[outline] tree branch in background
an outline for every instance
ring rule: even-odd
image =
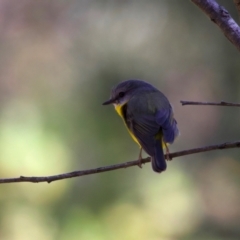
[[[134,160],[136,161],[131,161],[119,164],[91,169],[87,170],[77,171],[61,174],[49,176],[37,177],[28,177],[22,176],[14,178],[4,178],[0,179],[0,184],[6,183],[27,182],[37,183],[42,182],[46,182],[50,183],[54,181],[70,178],[93,174],[110,171],[124,168],[123,169],[134,166],[138,166],[139,164],[139,160]],[[204,152],[215,150],[227,149],[232,148],[240,148],[240,141],[229,143],[224,143],[216,145],[209,146],[192,149],[182,151],[169,154],[170,159],[177,157]],[[151,161],[150,157],[142,159],[143,164],[147,163]],[[166,159],[166,154],[165,157]]]
[[[240,0],[233,0],[233,1],[235,5],[239,15],[240,15]]]
[[[226,9],[218,4],[216,1],[212,0],[190,0],[195,4],[204,12],[205,12],[214,23],[218,25],[218,27],[222,30],[224,34],[240,52],[240,29],[238,25],[230,15]]]
[[[218,103],[210,102],[205,102],[189,101],[180,101],[183,106],[186,105],[207,105],[222,106],[229,106],[236,107],[240,107],[240,104],[236,103],[231,103],[222,101]]]

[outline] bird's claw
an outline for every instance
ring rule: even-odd
[[[138,157],[139,163],[138,164],[139,168],[142,168],[142,148],[140,148],[139,159]]]
[[[167,161],[171,161],[172,159],[170,156],[169,148],[168,147],[166,143],[165,142],[166,152],[166,159]]]

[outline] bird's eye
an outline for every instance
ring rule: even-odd
[[[126,94],[124,92],[120,92],[119,95],[120,99],[121,98]]]

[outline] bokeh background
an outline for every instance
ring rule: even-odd
[[[134,78],[147,80],[167,95],[174,108],[181,135],[171,148],[171,152],[231,141],[239,140],[240,131],[239,124],[240,112],[237,108],[198,106],[181,106],[180,100],[221,101],[240,102],[240,78],[239,53],[223,34],[198,8],[189,1],[163,0],[159,1],[129,0],[51,0],[1,0],[0,6],[0,178],[24,176],[42,176],[109,165],[137,159],[139,149],[129,136],[121,120],[115,113],[112,106],[104,107],[100,104],[108,98],[113,85],[123,80]],[[103,240],[107,239],[190,240],[235,240],[240,239],[240,164],[238,149],[230,149],[181,157],[169,162],[167,171],[159,175],[152,172],[150,164],[144,165],[143,169],[136,167],[55,182],[34,184],[30,183],[5,184],[0,186],[0,240]],[[240,20],[231,1],[218,1],[228,9],[236,21]]]

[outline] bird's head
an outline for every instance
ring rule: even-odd
[[[119,105],[123,105],[129,101],[135,94],[140,92],[143,91],[147,91],[151,89],[154,89],[154,87],[148,83],[140,80],[127,80],[122,82],[117,85],[112,89],[110,99],[104,102],[103,105],[114,104],[115,106]]]

